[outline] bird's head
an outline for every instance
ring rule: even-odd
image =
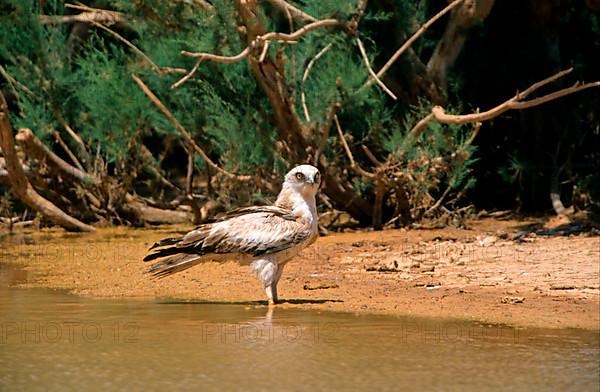
[[[311,165],[301,165],[294,168],[287,173],[285,177],[284,186],[290,188],[306,197],[314,197],[321,183],[321,176],[318,169]]]

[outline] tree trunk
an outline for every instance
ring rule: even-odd
[[[273,110],[275,124],[279,138],[286,144],[287,160],[296,164],[307,162],[308,157],[307,150],[314,142],[309,134],[309,128],[302,123],[295,109],[294,99],[289,95],[285,77],[285,69],[282,61],[277,54],[274,60],[268,54],[260,61],[258,53],[251,52],[247,58],[252,71],[259,84],[266,94]],[[370,224],[372,205],[365,200],[351,188],[343,185],[338,178],[328,173],[329,165],[322,155],[317,163],[323,174],[324,181],[323,190],[339,208],[349,213],[363,224]],[[237,0],[237,6],[239,17],[239,22],[245,30],[247,44],[251,45],[257,37],[265,34],[265,28],[260,24],[258,6],[255,0]]]
[[[465,0],[462,4],[451,11],[449,22],[441,39],[438,43],[427,65],[428,70],[431,76],[441,90],[445,92],[447,89],[447,74],[450,67],[454,64],[464,45],[466,38],[468,32],[473,25],[484,20],[490,13],[495,1],[493,0]]]

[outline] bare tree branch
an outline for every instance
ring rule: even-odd
[[[184,76],[176,82],[175,83],[171,85],[171,89],[176,89],[192,77],[195,73],[199,67],[203,60],[202,58],[199,58],[196,62],[193,68]]]
[[[30,129],[26,128],[20,128],[14,139],[23,147],[23,150],[27,151],[34,155],[41,161],[45,161],[49,164],[57,169],[61,172],[85,184],[99,185],[99,180],[91,175],[80,169],[69,164],[49,149],[40,139],[36,137]]]
[[[268,0],[271,5],[285,13],[289,13],[293,18],[301,22],[314,22],[318,20],[316,18],[301,10],[289,3],[283,0]]]
[[[356,10],[350,21],[348,23],[348,30],[352,32],[354,35],[358,35],[358,28],[360,21],[364,15],[368,0],[358,0],[358,2]]]
[[[259,46],[263,49],[262,42],[267,41],[275,41],[291,43],[297,41],[298,38],[313,30],[324,27],[334,27],[343,25],[343,22],[336,19],[324,19],[309,24],[291,33],[270,32],[263,35],[257,36],[252,45],[250,45],[237,55],[231,56],[221,56],[208,53],[198,53],[185,51],[181,51],[181,54],[188,57],[201,58],[217,62],[226,63],[231,63],[240,61],[249,55],[251,49]]]
[[[268,52],[269,45],[269,41],[265,41],[263,48],[260,55],[259,60],[260,63],[264,62],[266,56]]]
[[[383,164],[382,162],[378,160],[368,147],[366,145],[362,144],[361,147],[367,156],[375,166],[382,166]]]
[[[397,97],[393,93],[380,79],[375,73],[371,67],[369,60],[361,40],[357,36],[356,41],[359,49],[367,69],[372,78],[374,78],[379,86],[381,87],[383,91],[387,93],[392,99],[397,100]]]
[[[13,192],[26,204],[55,223],[69,230],[80,231],[95,231],[94,227],[86,224],[70,216],[37,193],[28,180],[15,150],[13,134],[8,117],[8,107],[2,93],[0,91],[0,146],[2,149],[6,163],[6,168]]]
[[[325,124],[320,124],[319,128],[321,132],[320,140],[314,155],[313,161],[315,165],[318,164],[319,160],[324,149],[327,143],[328,138],[331,127],[337,112],[341,106],[340,102],[334,101],[330,106],[328,112]]]
[[[185,56],[190,57],[196,58],[205,59],[216,62],[225,63],[232,63],[240,61],[246,57],[250,52],[250,48],[246,47],[243,51],[236,55],[232,56],[225,56],[217,55],[209,53],[199,53],[195,52],[181,51],[181,54]]]
[[[84,168],[75,155],[64,141],[60,135],[58,131],[54,132],[54,136],[56,141],[67,154],[71,160],[79,170],[84,171],[86,170]]]
[[[119,12],[106,10],[93,10],[91,11],[86,11],[76,15],[40,15],[39,20],[42,25],[54,24],[75,23],[79,22],[82,23],[90,23],[94,22],[99,23],[105,23],[110,25],[126,21],[123,14]]]
[[[365,177],[370,179],[374,179],[377,175],[374,173],[368,172],[361,168],[355,161],[352,153],[349,147],[342,130],[338,119],[336,114],[334,120],[340,139],[343,145],[345,151],[350,161],[351,166],[356,172]]]
[[[63,127],[75,142],[76,142],[80,156],[83,160],[85,165],[89,168],[92,162],[92,158],[87,149],[84,142],[81,138],[71,127],[65,120],[61,113],[58,110],[54,113],[57,120]]]
[[[205,161],[208,165],[219,173],[229,178],[246,182],[254,180],[253,176],[241,175],[237,175],[229,172],[223,169],[210,159],[201,147],[197,144],[189,133],[158,98],[140,78],[133,74],[131,76],[142,90],[165,116],[169,119],[184,138]]]
[[[129,41],[119,34],[112,30],[102,24],[92,20],[90,20],[89,23],[105,31],[117,39],[122,42],[130,48],[147,62],[156,73],[162,73],[161,68],[157,65],[142,51]]]
[[[191,4],[199,7],[206,11],[214,11],[214,6],[207,1],[203,0],[177,0],[184,3]]]
[[[383,67],[376,74],[378,78],[382,77],[396,60],[425,32],[430,26],[454,8],[465,0],[454,0],[454,1],[430,19],[424,24],[397,50]],[[365,83],[362,87],[363,88],[367,87],[371,85],[375,82],[375,78],[371,77]]]
[[[452,115],[446,114],[443,108],[439,106],[435,106],[432,110],[435,120],[441,123],[448,124],[462,124],[487,121],[496,117],[509,110],[521,110],[541,105],[565,96],[595,87],[600,87],[600,81],[591,83],[581,84],[577,83],[570,87],[533,99],[526,101],[519,101],[518,95],[491,109],[485,112],[462,115]]]
[[[311,121],[309,113],[306,102],[304,87],[306,81],[308,77],[309,73],[313,66],[316,61],[320,58],[330,49],[334,42],[331,42],[318,52],[309,62],[304,72],[302,80],[301,91],[301,99],[305,117],[306,121],[309,122]]]
[[[9,74],[8,73],[0,63],[0,75],[2,75],[9,83],[14,89],[14,86],[18,87],[22,90],[28,95],[32,97],[35,97],[35,95],[31,90],[21,83],[15,79]]]
[[[448,186],[439,198],[422,216],[426,216],[430,214],[441,206],[443,201],[447,196],[450,192],[454,184],[454,182],[457,178],[460,172],[454,175],[448,182]],[[461,147],[461,149],[471,144],[480,130],[482,123],[478,122],[474,123],[474,128],[468,140]]]

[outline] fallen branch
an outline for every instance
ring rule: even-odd
[[[52,203],[44,198],[35,191],[28,180],[23,170],[15,149],[12,129],[9,122],[8,115],[8,107],[5,98],[0,91],[0,146],[2,149],[6,163],[6,167],[13,191],[23,202],[49,219],[54,223],[59,225],[69,230],[90,232],[96,229],[92,226],[88,225],[72,217],[61,210]]]
[[[75,155],[68,146],[63,140],[59,132],[54,132],[54,136],[56,141],[67,154],[73,163],[74,164],[76,165],[79,170],[83,171],[85,170]]]
[[[391,57],[381,69],[377,72],[376,76],[380,79],[391,66],[422,34],[432,25],[438,20],[457,6],[465,0],[455,0],[430,19],[417,30]],[[374,83],[376,78],[370,77],[361,88],[368,87]]]
[[[129,209],[140,219],[144,222],[155,224],[164,224],[189,223],[192,219],[191,213],[184,211],[162,209],[150,206],[140,200],[136,197],[126,193],[124,207]]]
[[[62,115],[60,111],[55,111],[54,116],[58,122],[59,122],[69,135],[73,139],[77,145],[77,151],[83,163],[87,169],[90,169],[93,160],[87,149],[85,144],[83,140],[71,127],[66,121]]]
[[[23,128],[20,129],[14,139],[21,145],[24,150],[37,157],[40,161],[44,161],[51,165],[63,173],[87,185],[99,185],[99,180],[65,161],[49,149],[40,139],[36,137],[30,129]]]
[[[156,166],[155,160],[150,150],[143,144],[141,144],[140,151],[141,151],[141,155],[144,161],[144,168],[158,180],[159,182],[168,187],[177,190],[181,189],[175,185],[166,178],[164,176],[161,172]]]
[[[246,182],[254,180],[253,176],[241,175],[237,175],[229,172],[223,169],[210,159],[201,147],[197,144],[189,133],[178,121],[173,115],[143,81],[134,74],[130,75],[141,89],[176,128],[184,138],[205,161],[207,165],[214,169],[219,173],[229,178]]]

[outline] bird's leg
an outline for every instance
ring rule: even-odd
[[[268,300],[269,305],[274,305],[277,301],[277,291],[276,287],[278,278],[280,275],[278,265],[276,261],[268,258],[255,259],[251,264],[252,269],[255,271],[259,280],[263,283]]]
[[[265,291],[268,299],[268,304],[271,305],[275,305],[277,302],[277,291],[276,284],[273,283],[265,287]]]
[[[277,285],[281,277],[283,270],[284,265],[278,265],[278,267],[272,282],[270,285],[271,297],[273,299],[273,303],[278,303]],[[266,295],[269,296],[269,294]]]

